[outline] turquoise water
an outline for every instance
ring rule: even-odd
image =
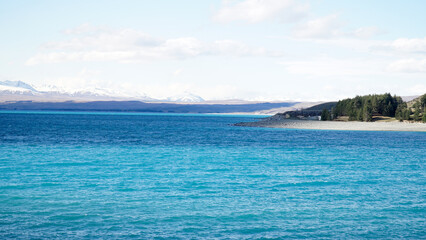
[[[294,238],[378,238],[426,239],[426,174],[425,170],[426,152],[426,134],[411,132],[370,132],[273,129],[233,127],[232,123],[253,120],[253,116],[235,116],[160,114],[39,113],[35,112],[0,112],[0,238],[58,238],[142,238],[171,239],[206,238],[213,239]]]

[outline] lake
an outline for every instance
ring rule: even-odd
[[[186,114],[97,113],[43,112],[11,112],[0,112],[0,238],[60,238],[131,238],[182,239],[195,238],[234,239],[277,238],[388,238],[421,239],[426,237],[426,132],[379,132],[279,129],[234,127],[234,123],[254,120],[256,116]]]

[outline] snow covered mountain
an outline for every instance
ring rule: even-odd
[[[21,81],[0,81],[0,87],[1,91],[8,90],[14,92],[12,91],[24,92],[28,91],[32,91],[36,92],[38,90],[35,90],[32,86]]]
[[[68,101],[72,100],[77,101],[101,101],[114,100],[118,101],[123,100],[133,100],[149,102],[179,102],[186,103],[201,102],[205,101],[201,97],[188,92],[164,99],[155,99],[150,97],[146,94],[138,91],[126,92],[96,87],[81,89],[66,89],[51,85],[44,85],[36,87],[21,81],[0,81],[0,101]]]
[[[199,96],[193,94],[189,92],[185,92],[182,94],[176,95],[172,97],[167,98],[167,101],[173,102],[177,102],[192,103],[204,102],[205,100]]]
[[[25,94],[32,95],[38,91],[33,88],[32,86],[21,81],[0,81],[0,93],[5,94],[19,94],[23,95]]]

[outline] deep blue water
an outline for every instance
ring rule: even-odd
[[[74,113],[22,113],[0,112],[0,238],[58,238],[154,238],[161,239],[216,238],[220,239],[289,238],[374,238],[426,239],[426,171],[426,134],[411,132],[370,132],[273,129],[234,127],[229,124],[244,121],[252,121],[253,117],[243,116]]]

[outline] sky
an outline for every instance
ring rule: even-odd
[[[237,0],[158,0],[154,1],[142,0],[101,1],[81,0],[66,1],[58,0],[10,1],[0,0],[0,80],[24,81],[42,89],[51,85],[70,90],[104,88],[127,94],[145,94],[154,98],[164,98],[189,92],[200,96],[207,100],[236,99],[263,101],[297,100],[310,101],[336,100],[359,95],[389,92],[401,96],[426,94],[426,2],[422,0],[403,1],[399,0]]]

